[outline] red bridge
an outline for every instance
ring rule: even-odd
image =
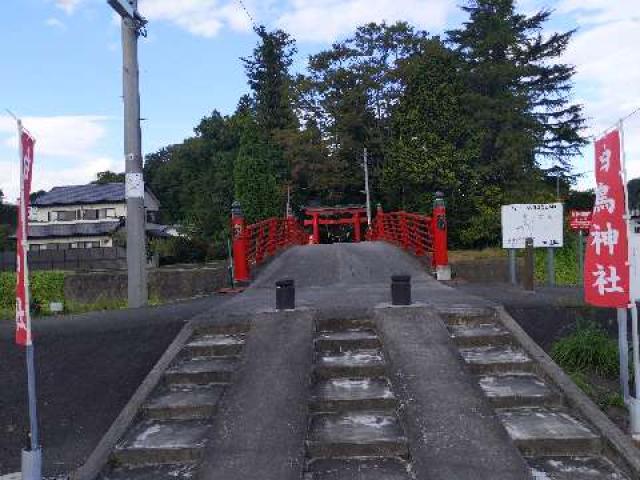
[[[285,218],[270,218],[254,224],[246,225],[239,202],[235,202],[232,209],[234,279],[238,282],[250,282],[252,271],[266,260],[274,256],[279,252],[294,245],[307,245],[311,248],[320,243],[320,226],[351,225],[353,229],[353,242],[368,241],[384,241],[395,245],[418,257],[425,258],[439,280],[450,280],[450,271],[448,260],[446,208],[442,195],[437,193],[431,215],[411,213],[403,211],[385,212],[379,204],[371,226],[368,225],[365,208],[357,206],[335,207],[309,207],[304,209],[305,216],[311,217],[301,222],[292,216]],[[304,227],[311,227],[311,231],[307,232]]]

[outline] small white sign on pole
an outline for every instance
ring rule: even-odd
[[[559,248],[563,246],[563,203],[553,203],[551,204],[514,204],[502,206],[501,214],[503,249],[524,249],[526,238],[533,238],[535,248]]]

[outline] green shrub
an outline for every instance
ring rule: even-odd
[[[15,304],[15,274],[10,272],[0,272],[0,309],[4,310],[9,309],[10,310],[14,308]]]
[[[49,304],[52,302],[64,302],[64,272],[54,271],[38,271],[30,274],[31,298],[31,304],[32,308],[35,313],[49,313]],[[11,272],[0,273],[0,309],[3,313],[3,316],[7,316],[5,312],[10,312],[9,317],[13,315],[15,304],[15,273]]]
[[[606,332],[594,325],[590,324],[578,328],[574,333],[555,342],[552,347],[551,353],[556,362],[569,372],[592,372],[605,377],[616,377],[619,372],[619,353],[617,342],[609,337]]]
[[[158,239],[150,241],[150,251],[159,255],[161,265],[180,263],[197,263],[204,262],[207,255],[207,249],[208,245],[203,242],[185,237],[172,237],[164,239]]]
[[[565,232],[565,243],[563,248],[555,249],[555,262],[556,284],[568,286],[580,285],[583,281],[579,277],[578,254],[578,240],[575,232]],[[546,273],[547,253],[546,249],[541,248],[535,250],[535,282],[542,285],[546,283]],[[586,244],[586,238],[582,241]]]

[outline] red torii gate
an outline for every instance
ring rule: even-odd
[[[362,239],[361,225],[367,223],[366,208],[362,206],[340,206],[336,207],[305,207],[303,210],[305,215],[312,218],[304,220],[304,226],[312,226],[313,230],[312,238],[314,244],[320,244],[320,225],[353,225],[354,235],[354,242],[360,242]]]

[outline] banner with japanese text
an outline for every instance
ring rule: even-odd
[[[627,308],[630,302],[630,271],[628,255],[628,232],[626,220],[627,209],[623,167],[621,157],[620,131],[615,130],[595,142],[595,163],[596,195],[590,232],[586,250],[584,276],[585,301],[592,305],[603,307]]]
[[[35,139],[20,127],[19,143],[21,164],[20,165],[20,193],[18,214],[17,235],[16,290],[16,343],[23,346],[31,345],[32,341],[31,334],[31,321],[29,307],[29,285],[27,260],[28,218],[28,213],[30,205],[30,198]]]

